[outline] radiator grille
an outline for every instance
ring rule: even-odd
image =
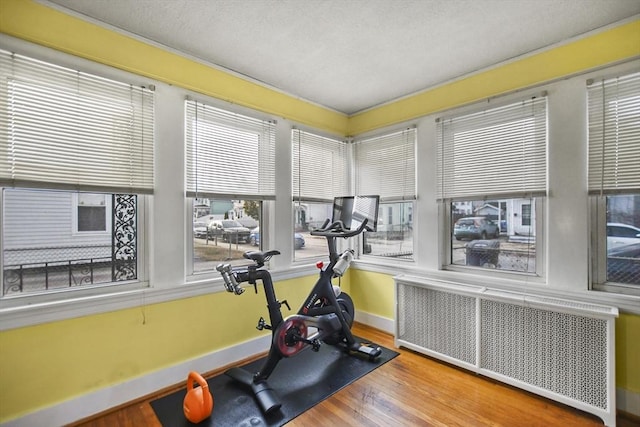
[[[404,314],[400,319],[400,338],[425,348],[450,357],[472,364],[476,362],[476,307],[475,298],[427,289],[415,287],[402,287],[399,291],[401,295],[398,300]]]
[[[605,320],[543,310],[499,302],[483,300],[481,304],[481,341],[482,345],[480,367],[500,374],[603,409],[607,409],[607,326]]]
[[[515,292],[491,290],[485,288],[403,276],[396,278],[396,344],[414,349],[482,374],[592,413],[601,417],[607,426],[615,426],[615,319],[618,315],[617,308],[547,297],[538,297]]]

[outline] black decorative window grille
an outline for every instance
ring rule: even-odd
[[[137,278],[137,196],[129,194],[113,194],[113,221],[112,244],[112,281],[118,281],[132,280]]]

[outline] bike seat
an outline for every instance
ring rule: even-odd
[[[266,252],[260,251],[248,251],[243,254],[244,258],[252,260],[260,267],[274,255],[278,255],[281,253],[277,250],[271,250]]]

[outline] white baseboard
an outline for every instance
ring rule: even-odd
[[[355,321],[372,327],[383,331],[393,335],[395,334],[395,320],[366,312],[356,310],[355,317]]]
[[[640,417],[640,393],[636,393],[625,389],[617,388],[616,391],[616,403],[618,411],[622,411],[635,416]]]
[[[213,352],[203,356],[118,384],[98,390],[28,414],[2,424],[3,427],[48,427],[56,425],[64,425],[82,419],[151,394],[168,387],[185,382],[189,371],[194,371],[204,373],[238,361],[267,350],[271,341],[271,336],[267,335],[237,345]]]

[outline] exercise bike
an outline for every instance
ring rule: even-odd
[[[296,314],[283,319],[281,311],[282,304],[291,310],[286,300],[278,301],[269,271],[264,268],[266,262],[274,256],[280,254],[278,250],[263,251],[251,251],[244,253],[244,257],[253,261],[253,266],[232,267],[228,264],[219,264],[216,269],[222,274],[226,291],[239,295],[245,291],[240,285],[245,282],[253,284],[257,294],[257,280],[262,282],[267,302],[270,325],[261,316],[257,325],[258,330],[268,329],[272,331],[272,341],[266,361],[255,374],[239,367],[230,368],[225,374],[237,381],[251,388],[263,413],[270,414],[282,406],[275,392],[269,385],[267,380],[281,359],[291,357],[308,348],[314,351],[318,351],[322,343],[341,347],[351,355],[360,355],[373,361],[382,353],[381,349],[357,341],[351,332],[355,309],[351,297],[332,284],[332,278],[343,276],[354,256],[353,250],[348,249],[338,255],[336,248],[336,239],[355,236],[366,230],[375,230],[375,221],[373,227],[368,227],[369,218],[363,218],[358,228],[350,231],[351,213],[349,211],[347,227],[341,218],[332,222],[327,219],[321,227],[310,232],[311,235],[326,237],[329,251],[329,265],[319,265],[320,271],[318,280]],[[378,200],[376,196],[375,201],[375,217],[377,217]],[[336,205],[334,201],[334,218]]]

